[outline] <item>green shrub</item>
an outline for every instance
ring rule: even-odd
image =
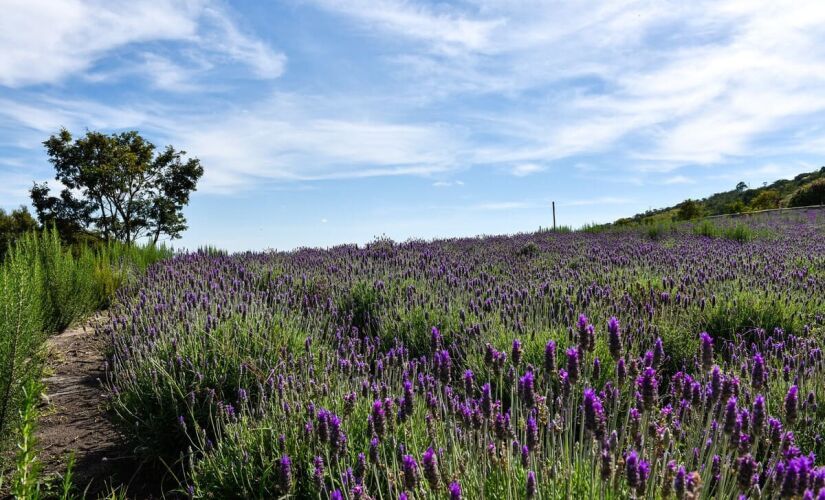
[[[794,207],[808,206],[825,204],[825,179],[818,179],[798,189],[792,196],[789,202],[789,206]]]
[[[693,228],[694,235],[695,234],[707,237],[715,238],[720,235],[720,229],[716,225],[711,222],[707,220],[703,220],[695,225]]]
[[[754,231],[744,224],[736,224],[736,225],[723,228],[721,232],[722,237],[728,239],[744,243],[750,241],[756,237]]]
[[[780,328],[789,334],[797,335],[802,333],[806,312],[799,309],[798,305],[794,303],[785,303],[771,296],[749,291],[744,291],[736,294],[734,300],[728,301],[718,301],[716,305],[708,307],[698,316],[699,323],[694,330],[699,331],[707,331],[712,337],[733,340],[739,335],[743,335],[746,339],[757,327],[771,333],[775,328]]]
[[[338,302],[338,308],[339,310],[351,315],[351,324],[364,334],[372,334],[378,331],[379,325],[379,313],[378,292],[375,287],[364,282],[358,282],[346,293],[342,295]]]

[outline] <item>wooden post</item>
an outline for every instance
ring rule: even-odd
[[[556,220],[555,203],[556,202],[552,201],[553,223],[553,230],[555,233],[556,229]]]

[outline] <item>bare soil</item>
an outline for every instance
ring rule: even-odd
[[[44,467],[44,478],[65,473],[69,453],[75,453],[74,482],[79,493],[85,491],[88,498],[94,498],[114,488],[126,489],[129,498],[157,498],[160,480],[146,481],[152,475],[137,459],[107,416],[105,404],[105,391],[103,387],[106,339],[95,331],[95,325],[106,320],[106,313],[101,313],[87,321],[50,338],[47,343],[48,359],[44,382],[46,395],[38,426],[40,457]]]

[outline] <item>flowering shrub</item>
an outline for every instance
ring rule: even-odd
[[[394,244],[385,240],[371,245],[277,253],[178,256],[149,270],[139,294],[119,301],[105,330],[114,346],[109,368],[110,403],[125,433],[148,455],[186,458],[185,490],[197,498],[276,498],[283,495],[330,498],[638,498],[784,497],[825,495],[825,469],[822,465],[825,408],[818,403],[825,391],[824,336],[825,246],[822,217],[812,213],[799,216],[767,216],[751,220],[755,230],[769,230],[775,237],[744,242],[705,238],[686,227],[653,242],[642,231],[523,235]],[[722,322],[722,310],[736,315],[740,305],[757,314]]]

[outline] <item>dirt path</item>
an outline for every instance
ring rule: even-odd
[[[64,473],[69,452],[75,452],[76,462],[74,470],[75,484],[81,491],[88,487],[87,493],[92,499],[112,485],[128,484],[129,497],[143,497],[152,496],[140,493],[144,488],[136,474],[139,468],[116,430],[106,416],[103,386],[105,340],[95,333],[94,325],[107,319],[104,312],[87,321],[50,338],[47,343],[48,357],[46,376],[44,382],[47,401],[39,421],[38,438],[45,476]]]

